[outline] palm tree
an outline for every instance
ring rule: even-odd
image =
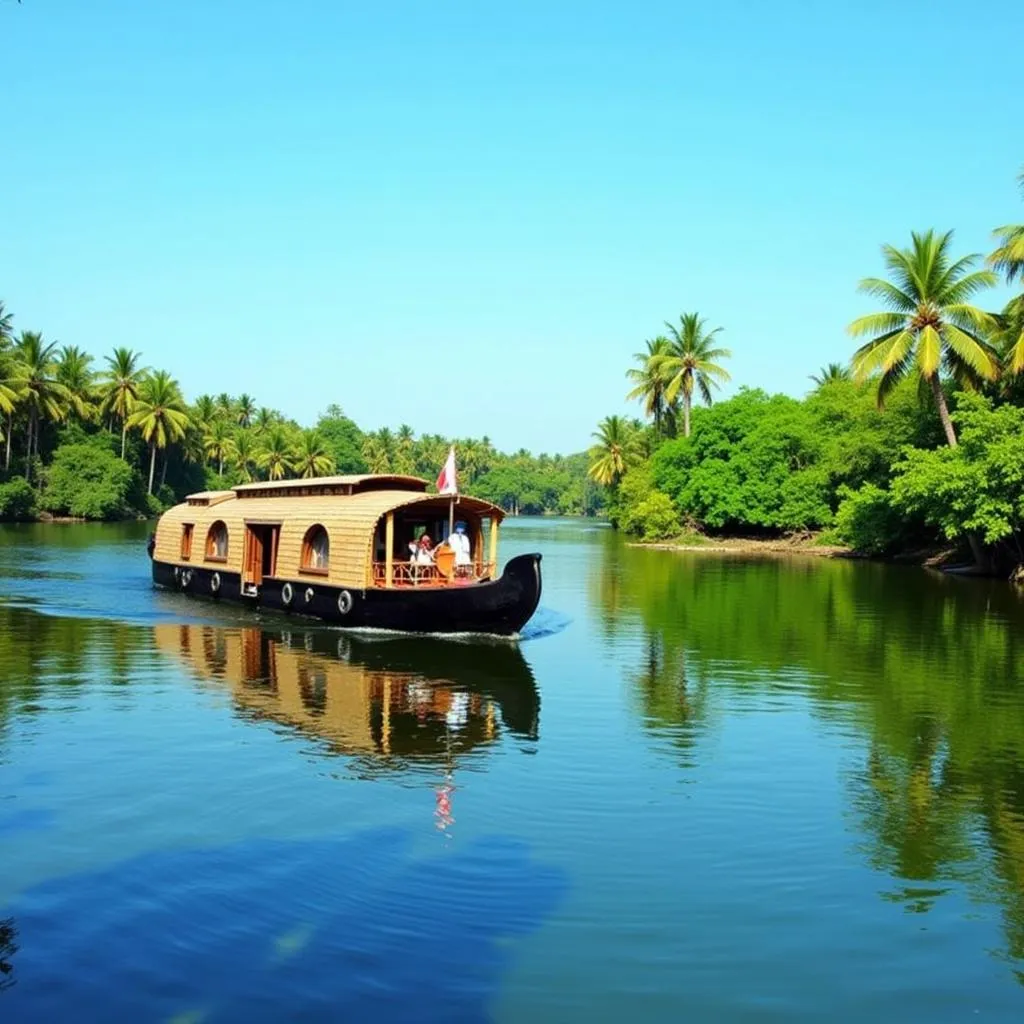
[[[641,366],[628,369],[625,374],[635,385],[626,396],[628,400],[639,400],[643,402],[645,414],[653,418],[656,430],[660,435],[671,420],[672,406],[666,401],[666,390],[668,382],[665,372],[663,357],[670,355],[671,343],[668,338],[660,335],[652,340],[646,340],[647,351],[635,353],[634,358]]]
[[[157,450],[166,448],[170,444],[183,438],[189,423],[189,417],[177,382],[165,371],[160,370],[151,374],[142,381],[137,402],[127,422],[128,428],[139,428],[144,440],[150,445],[151,456],[149,474],[148,493],[153,494],[155,463]]]
[[[5,452],[4,467],[5,471],[9,470],[10,464],[14,414],[19,398],[16,382],[13,378],[13,368],[14,362],[11,347],[13,343],[13,315],[6,312],[3,302],[0,302],[0,411],[6,414],[7,426],[4,432]]]
[[[705,320],[696,313],[681,314],[679,328],[666,321],[670,344],[668,354],[657,357],[656,364],[666,378],[664,397],[669,404],[682,394],[684,437],[690,437],[690,415],[694,390],[699,393],[708,406],[712,401],[711,389],[730,379],[729,373],[714,361],[732,356],[730,350],[715,346],[715,337],[722,328],[705,331]]]
[[[284,478],[292,469],[293,452],[288,437],[283,427],[279,425],[273,425],[262,439],[256,458],[258,465],[266,471],[269,480],[278,480]]]
[[[1005,348],[1006,367],[1010,373],[1017,374],[1024,370],[1024,292],[1008,302],[999,319],[999,337]],[[1000,244],[989,257],[990,265],[1005,276],[1008,285],[1018,279],[1024,282],[1024,223],[999,227],[994,233]],[[1017,179],[1024,194],[1024,170]]]
[[[139,365],[141,355],[126,347],[114,348],[113,354],[106,357],[107,368],[101,376],[100,395],[100,413],[116,416],[120,420],[122,428],[121,460],[126,458],[127,421],[133,410],[138,397],[141,381],[145,372]]]
[[[329,474],[334,471],[334,462],[327,452],[322,436],[315,430],[307,430],[302,433],[295,453],[293,468],[303,478],[319,477]]]
[[[846,366],[839,363],[831,362],[821,368],[818,374],[809,375],[809,379],[811,379],[819,389],[829,384],[838,382],[849,381],[852,375],[850,369]]]
[[[234,413],[235,409],[233,400],[229,394],[222,392],[215,398],[216,414],[224,417],[228,419],[234,419]]]
[[[266,407],[260,407],[256,415],[255,422],[255,428],[258,433],[264,433],[270,429],[276,422],[276,417],[274,412],[270,409]]]
[[[855,379],[862,380],[879,371],[878,406],[899,383],[913,372],[930,387],[949,446],[956,447],[957,441],[939,376],[942,370],[966,387],[997,377],[999,362],[995,351],[985,337],[996,329],[994,317],[968,302],[978,291],[996,284],[996,275],[990,270],[971,270],[980,257],[972,254],[953,261],[948,254],[953,231],[940,235],[930,230],[924,234],[912,233],[912,246],[902,250],[886,244],[881,251],[891,279],[867,278],[860,282],[859,290],[878,299],[889,309],[858,318],[847,328],[853,337],[870,337],[854,354],[853,367]]]
[[[387,473],[392,471],[390,456],[384,444],[377,434],[370,433],[365,436],[362,447],[362,455],[370,473]]]
[[[248,430],[242,430],[235,436],[232,455],[235,468],[242,483],[250,482],[253,478],[252,468],[256,459],[256,447],[254,443],[253,434]]]
[[[225,459],[231,456],[233,445],[232,428],[228,422],[221,418],[216,418],[208,427],[205,433],[203,441],[204,452],[208,457],[217,461],[218,467],[218,475],[223,476]]]
[[[236,407],[238,425],[245,429],[250,426],[256,411],[256,404],[254,399],[247,394],[243,393],[238,399]]]
[[[13,325],[13,314],[6,312],[5,304],[0,300],[0,353],[14,342]]]
[[[394,457],[392,467],[394,472],[402,474],[413,474],[415,467],[414,447],[415,441],[414,432],[408,424],[402,424],[398,429],[394,442]]]
[[[196,398],[192,408],[192,420],[201,430],[206,430],[218,415],[217,405],[211,395],[203,394]]]
[[[14,386],[28,411],[26,454],[26,479],[31,479],[32,458],[38,454],[38,435],[41,420],[60,421],[65,417],[70,397],[65,386],[56,379],[54,358],[57,342],[47,344],[39,332],[23,331],[18,340],[15,349]]]
[[[615,487],[625,473],[627,452],[630,440],[629,425],[623,417],[615,415],[604,418],[593,435],[597,442],[590,452],[591,461],[588,470],[589,476],[602,486]]]
[[[91,420],[94,410],[94,384],[95,374],[90,365],[93,357],[76,346],[65,345],[61,349],[55,372],[56,379],[67,389],[67,406],[83,421]]]

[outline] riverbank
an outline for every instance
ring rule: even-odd
[[[830,543],[822,539],[822,534],[803,534],[772,538],[730,537],[710,537],[695,533],[672,540],[660,541],[630,541],[627,546],[659,550],[726,555],[776,555],[871,560],[902,564],[910,564],[952,572],[973,573],[975,567],[965,564],[962,553],[954,546],[933,547],[904,552],[884,558],[866,555],[847,546]]]

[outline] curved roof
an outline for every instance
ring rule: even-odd
[[[275,481],[259,481],[235,486],[232,491],[241,495],[254,491],[265,492],[271,491],[285,493],[292,490],[312,487],[321,488],[351,488],[353,493],[372,485],[374,489],[387,489],[424,492],[427,486],[427,481],[418,477],[399,474],[356,474],[321,477],[290,479]]]

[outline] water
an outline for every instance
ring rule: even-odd
[[[1022,1020],[1024,1007],[1024,603],[1007,586],[856,562],[675,554],[634,549],[599,524],[521,520],[507,525],[504,554],[544,551],[543,604],[521,645],[359,637],[151,591],[142,526],[42,526],[0,529],[0,1017],[5,1021],[467,1021]]]

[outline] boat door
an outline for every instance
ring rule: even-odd
[[[242,592],[246,595],[255,596],[265,577],[273,577],[276,573],[276,562],[280,532],[281,528],[280,524],[266,524],[246,523]]]

